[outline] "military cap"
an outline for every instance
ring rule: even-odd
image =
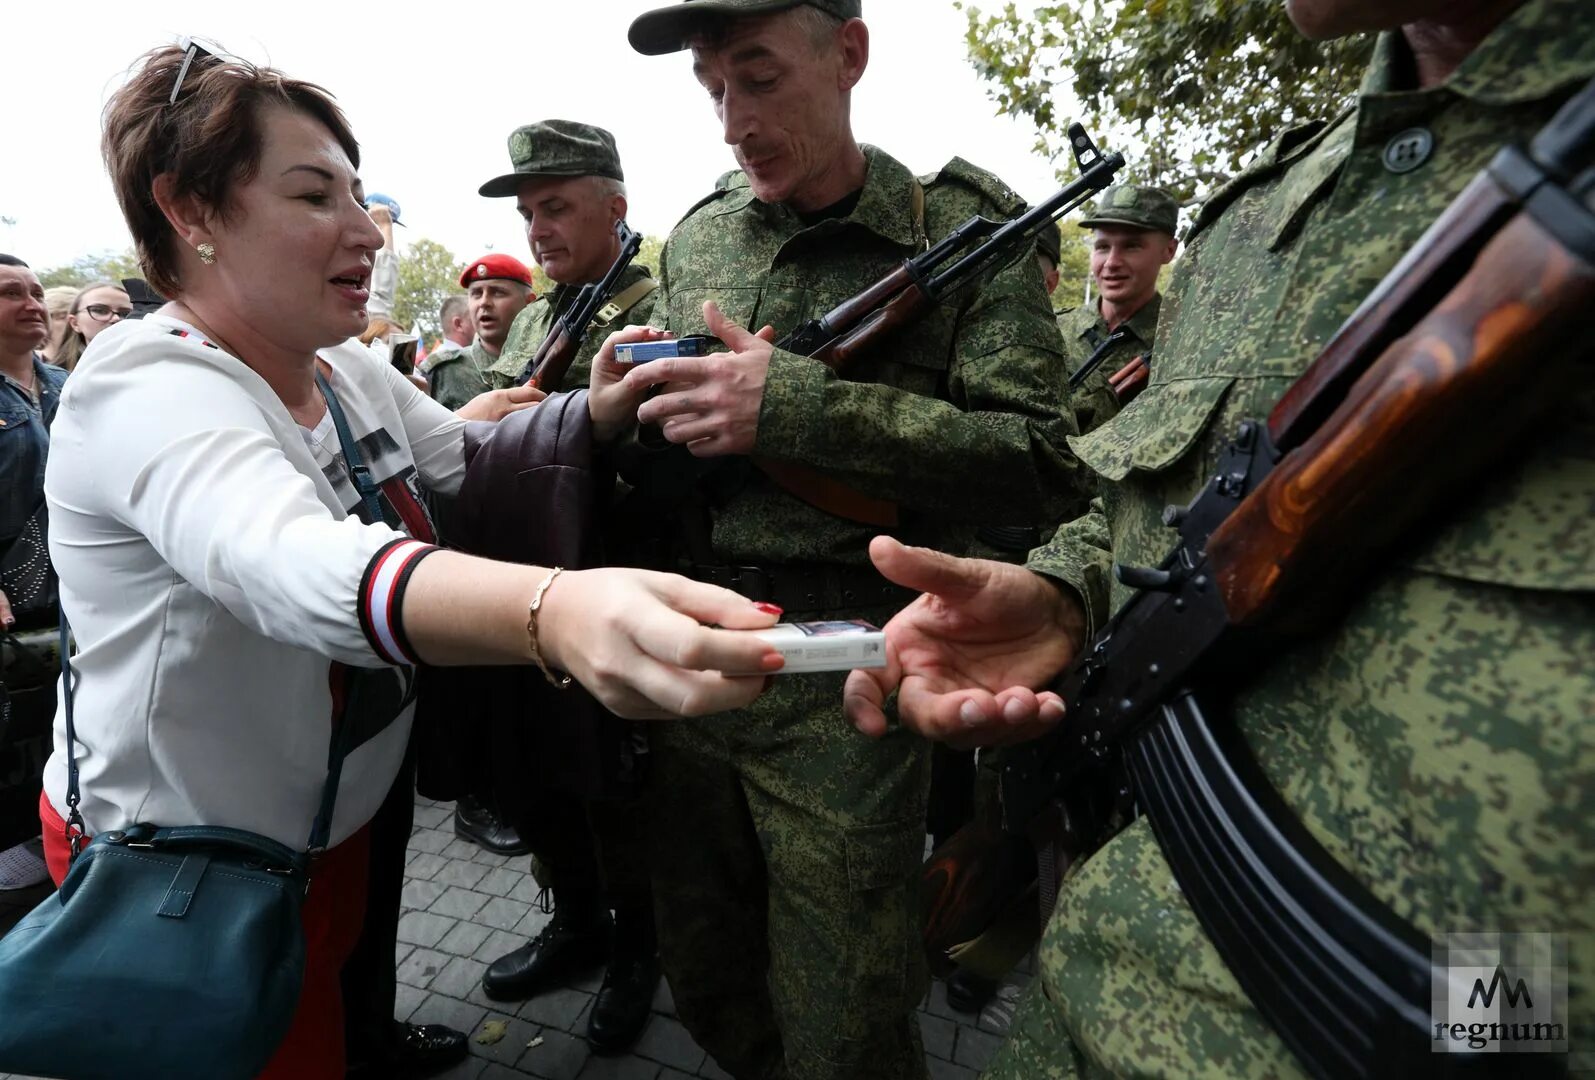
[[[614,137],[610,132],[596,126],[570,121],[553,119],[519,127],[509,136],[508,147],[513,171],[490,180],[479,188],[479,195],[490,197],[514,196],[520,184],[528,179],[542,177],[602,176],[623,182],[624,178]]]
[[[1054,222],[1048,225],[1038,236],[1036,246],[1038,252],[1048,258],[1056,268],[1061,258],[1061,233],[1058,225]]]
[[[1177,229],[1178,207],[1173,197],[1163,189],[1125,184],[1112,187],[1104,191],[1079,223],[1081,227],[1089,228],[1104,224],[1121,225],[1160,231],[1173,235]]]
[[[668,6],[647,12],[635,19],[628,32],[628,39],[635,50],[646,55],[659,55],[682,50],[707,16],[740,16],[775,13],[807,4],[843,20],[861,17],[862,0],[682,0]]]
[[[491,279],[505,279],[519,282],[529,287],[533,284],[531,271],[520,261],[509,255],[498,253],[493,253],[482,257],[469,264],[459,278],[459,283],[462,288],[468,288],[473,282]]]

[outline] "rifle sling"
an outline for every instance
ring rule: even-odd
[[[891,501],[867,495],[824,473],[803,465],[755,457],[752,462],[778,487],[804,502],[833,516],[879,528],[896,528],[900,522],[899,505]]]
[[[610,299],[595,314],[592,326],[606,329],[617,318],[624,314],[659,287],[659,282],[651,277],[643,277]]]

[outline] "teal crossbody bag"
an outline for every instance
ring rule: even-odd
[[[207,826],[169,827],[141,824],[100,834],[80,850],[80,794],[73,721],[73,678],[64,614],[61,623],[62,690],[68,752],[68,826],[74,858],[60,889],[22,919],[0,942],[0,1072],[83,1080],[246,1080],[259,1074],[286,1035],[299,1001],[306,957],[300,908],[310,884],[310,857],[326,848],[350,724],[338,723],[330,745],[326,782],[305,853],[249,831]],[[331,388],[318,375],[361,501],[360,516],[368,522],[382,520],[377,493]],[[351,715],[362,680],[354,673],[344,715]]]

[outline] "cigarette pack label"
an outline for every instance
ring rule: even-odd
[[[863,620],[832,620],[803,623],[785,623],[756,633],[776,647],[786,661],[783,673],[821,672],[884,667],[886,663],[883,632]]]
[[[706,356],[710,346],[717,340],[704,335],[694,335],[674,340],[617,344],[614,348],[616,362],[620,364],[639,364],[663,358]]]

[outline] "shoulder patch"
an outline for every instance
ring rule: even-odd
[[[1182,240],[1187,244],[1237,198],[1253,185],[1276,174],[1287,165],[1316,145],[1326,134],[1355,111],[1350,108],[1329,122],[1313,121],[1290,128],[1262,148],[1240,172],[1214,190],[1200,206]]]
[[[920,182],[929,192],[939,185],[947,183],[956,183],[973,190],[989,199],[1004,216],[1012,216],[1024,210],[1027,204],[1016,192],[997,176],[959,157],[954,157],[938,172],[919,177]]]

